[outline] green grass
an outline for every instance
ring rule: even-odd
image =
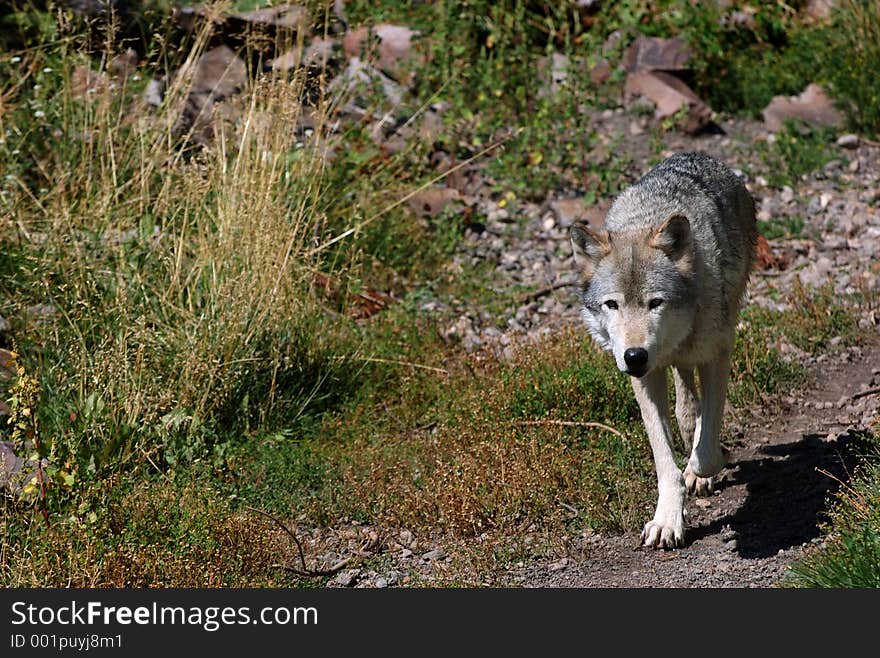
[[[787,239],[799,237],[804,227],[805,223],[802,217],[798,216],[790,216],[779,219],[772,219],[758,222],[758,229],[761,235],[769,240],[773,240],[783,238]]]
[[[842,299],[829,286],[811,293],[798,285],[790,296],[790,309],[780,312],[755,306],[744,308],[741,317],[741,328],[737,335],[733,358],[730,394],[731,402],[737,406],[755,405],[770,397],[787,394],[793,388],[809,383],[808,370],[798,361],[783,357],[780,351],[780,339],[811,355],[833,353],[834,350],[857,344],[869,336],[869,332],[859,327],[860,309],[871,308],[872,301],[860,296]],[[840,338],[839,346],[835,349],[830,342],[835,338]]]
[[[814,552],[792,566],[787,585],[801,587],[844,588],[880,588],[880,443],[875,435],[864,438],[871,444],[864,455],[862,464],[848,483],[843,485],[835,497],[828,522],[823,525],[826,543],[822,549]]]
[[[807,126],[807,125],[788,121],[783,130],[777,133],[771,144],[759,148],[762,158],[767,170],[767,179],[770,185],[781,188],[786,185],[796,186],[803,176],[821,169],[828,162],[836,157],[834,142],[835,130]]]

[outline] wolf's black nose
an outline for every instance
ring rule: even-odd
[[[629,348],[624,353],[624,360],[630,372],[643,374],[648,361],[648,352],[643,348]]]

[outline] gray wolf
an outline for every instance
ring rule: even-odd
[[[581,292],[583,321],[598,344],[612,353],[618,368],[630,377],[652,449],[658,480],[658,501],[653,519],[646,523],[640,539],[647,546],[669,548],[684,545],[685,492],[706,496],[713,491],[713,478],[726,465],[719,439],[737,320],[755,253],[757,235],[754,200],[730,168],[704,153],[678,153],[659,164],[617,197],[606,215],[604,230],[592,230],[584,223],[573,224],[570,235],[576,261],[583,276]],[[681,435],[691,454],[683,473],[675,463],[666,376],[667,366],[674,371],[675,413]],[[699,375],[699,392],[694,371]]]

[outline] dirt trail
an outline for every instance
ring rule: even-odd
[[[606,537],[588,535],[576,544],[566,558],[528,563],[508,571],[507,584],[531,587],[765,587],[778,585],[791,562],[802,556],[807,545],[821,542],[818,525],[827,506],[827,498],[851,472],[855,461],[848,448],[855,438],[868,396],[852,397],[876,385],[880,379],[880,340],[850,350],[838,358],[817,365],[815,385],[774,408],[751,411],[747,417],[727,419],[743,435],[733,447],[714,497],[687,499],[688,525],[685,548],[669,551],[638,548],[638,532]]]

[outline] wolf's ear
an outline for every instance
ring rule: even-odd
[[[663,251],[671,260],[676,261],[691,253],[692,239],[691,227],[687,218],[682,215],[673,215],[654,231],[650,239],[650,245]]]
[[[590,277],[599,261],[610,252],[609,238],[607,231],[592,231],[584,222],[577,222],[570,228],[570,236],[576,262],[578,266],[585,276]]]

